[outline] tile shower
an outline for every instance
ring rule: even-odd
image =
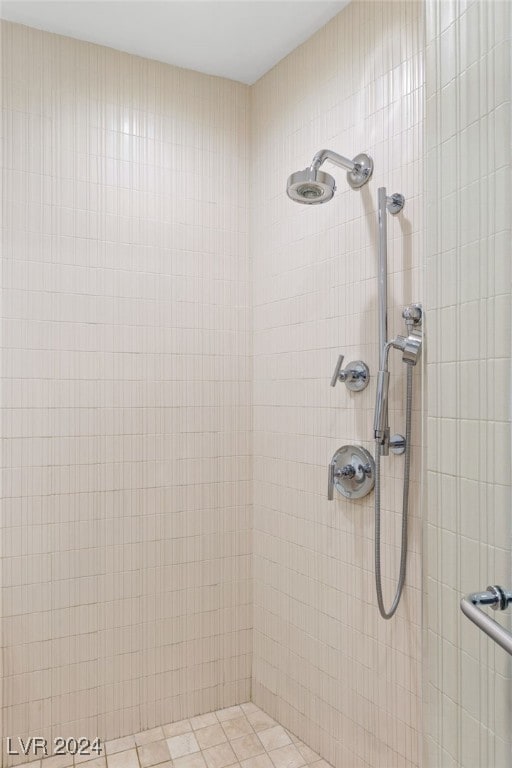
[[[511,585],[510,459],[511,9],[506,2],[354,2],[251,87],[6,22],[2,22],[3,192],[2,225],[2,474],[1,561],[2,736],[100,736],[107,755],[83,763],[90,768],[219,768],[241,764],[243,768],[390,768],[504,768],[510,764],[510,663],[457,610],[460,595],[495,582]],[[400,308],[415,299],[426,306],[427,354],[416,384],[408,572],[404,600],[392,623],[380,620],[374,600],[372,496],[360,502],[326,501],[326,468],[333,451],[346,442],[371,446],[374,387],[354,396],[327,386],[339,351],[377,370],[376,261],[376,188],[381,184],[406,196],[404,216],[389,223],[390,335],[400,333]],[[340,151],[367,151],[376,161],[373,181],[357,194],[340,186],[333,204],[304,210],[285,198],[286,177],[324,146]],[[401,462],[388,458],[384,469],[386,588],[390,592],[397,568]],[[401,426],[403,393],[398,383],[391,393],[391,422]],[[2,753],[3,766],[21,765],[27,758]],[[74,762],[48,758],[42,768],[67,768]]]

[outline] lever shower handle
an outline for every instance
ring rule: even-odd
[[[327,497],[329,501],[333,500],[334,495],[334,477],[335,465],[332,461],[328,466],[328,490]]]
[[[330,386],[335,387],[337,383],[340,378],[341,369],[344,359],[344,355],[340,354],[337,361],[333,375],[331,379]]]
[[[348,363],[347,367],[342,371],[342,367],[344,359],[344,355],[340,354],[338,358],[330,383],[331,387],[335,387],[338,381],[344,382],[348,389],[352,391],[360,391],[366,388],[369,382],[370,374],[368,367],[364,362],[359,360]]]
[[[333,460],[328,466],[328,488],[327,499],[331,501],[334,497],[334,483],[335,477],[338,477],[342,475],[342,471],[336,468],[336,464]]]

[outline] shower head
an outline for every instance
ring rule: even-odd
[[[330,150],[321,150],[315,155],[309,168],[290,174],[287,183],[287,195],[294,201],[309,205],[327,202],[333,197],[336,187],[334,178],[330,175],[319,170],[320,166],[327,160],[334,164],[347,169],[347,181],[352,188],[357,189],[367,183],[373,173],[373,161],[367,154],[359,154],[352,161]]]
[[[336,189],[334,178],[330,174],[317,170],[311,170],[311,168],[308,168],[291,174],[288,179],[287,186],[287,193],[291,200],[305,204],[312,205],[327,202],[332,198]]]

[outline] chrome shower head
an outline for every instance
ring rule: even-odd
[[[288,179],[287,184],[287,193],[290,198],[296,202],[311,205],[327,202],[332,198],[336,189],[334,178],[328,174],[318,170],[311,170],[311,168],[308,168],[291,174]]]
[[[334,178],[330,175],[319,170],[320,166],[327,160],[334,164],[347,169],[347,181],[352,188],[357,189],[367,183],[373,173],[373,161],[367,154],[359,154],[352,161],[330,150],[320,150],[314,157],[310,167],[290,175],[287,182],[287,195],[294,201],[309,205],[327,202],[333,197],[336,187]]]

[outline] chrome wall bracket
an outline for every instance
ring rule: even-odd
[[[390,214],[395,215],[400,212],[403,208],[405,204],[405,197],[400,193],[395,193],[390,196],[386,196],[386,205],[387,209]]]
[[[331,387],[335,387],[339,380],[344,383],[350,391],[361,391],[365,389],[369,383],[370,375],[368,366],[362,361],[358,361],[350,362],[344,370],[341,370],[344,358],[344,355],[339,355],[332,378],[330,383]]]
[[[366,184],[372,176],[373,170],[373,159],[364,153],[360,153],[353,158],[353,162],[356,168],[347,172],[347,180],[352,189],[358,189]]]
[[[404,307],[402,312],[402,316],[405,321],[407,327],[409,331],[422,326],[423,313],[422,304],[420,303],[415,303]]]
[[[373,489],[375,481],[375,464],[372,455],[364,448],[360,446],[346,445],[338,449],[333,456],[328,468],[328,500],[333,500],[335,490],[347,498],[358,499],[367,495]]]
[[[390,438],[389,447],[392,453],[396,455],[400,455],[404,453],[406,448],[406,440],[404,436],[397,433]]]

